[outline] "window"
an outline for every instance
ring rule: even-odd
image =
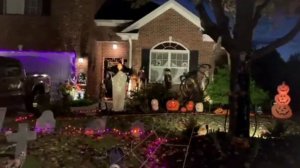
[[[172,83],[175,84],[180,84],[180,79],[179,77],[184,73],[189,71],[189,52],[186,48],[179,44],[175,42],[165,42],[163,43],[158,45],[153,48],[150,52],[150,56],[149,77],[149,82],[153,83],[156,82],[163,82],[164,78],[164,69],[168,67],[171,71],[172,79]]]
[[[0,0],[0,14],[10,14],[29,15],[35,15],[39,16],[44,15],[49,15],[50,13],[51,3],[50,1],[52,0]]]

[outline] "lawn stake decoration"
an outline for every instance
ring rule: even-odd
[[[56,124],[56,120],[55,119],[52,111],[51,110],[48,110],[44,111],[40,117],[36,120],[35,130],[38,132],[47,133],[53,133],[55,129]]]
[[[18,127],[18,133],[14,133],[7,135],[6,139],[7,139],[8,142],[16,142],[15,158],[19,157],[20,156],[21,156],[24,152],[26,156],[27,146],[27,141],[34,140],[37,138],[36,134],[37,133],[33,131],[29,131],[27,123],[20,123]]]
[[[167,110],[171,112],[177,112],[179,110],[180,104],[178,100],[172,99],[173,100],[168,100],[166,106]]]
[[[139,138],[143,133],[144,135],[145,129],[144,130],[144,125],[143,123],[139,121],[134,121],[136,122],[132,123],[131,130],[131,135],[135,137],[135,138]]]
[[[275,118],[280,119],[288,119],[293,116],[292,111],[289,105],[289,104],[291,100],[290,96],[288,94],[289,90],[289,86],[287,85],[283,82],[282,84],[277,87],[278,94],[276,95],[274,99],[275,99],[275,103],[272,107],[272,114]]]
[[[159,109],[159,103],[157,99],[152,99],[151,101],[151,105],[152,111],[158,111]]]
[[[7,108],[3,107],[0,107],[0,131],[2,129],[3,123],[5,116]]]

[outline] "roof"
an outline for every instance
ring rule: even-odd
[[[192,23],[201,29],[203,29],[201,26],[199,17],[190,11],[174,0],[170,0],[165,3],[137,21],[132,24],[123,30],[122,32],[129,32],[140,28],[154,19],[168,10],[171,9],[175,10],[177,12]]]
[[[95,19],[101,19],[124,20],[137,20],[143,17],[155,9],[159,7],[159,5],[153,2],[149,2],[139,8],[134,8],[130,5],[133,4],[127,0],[107,0],[102,6],[99,10],[95,16]]]

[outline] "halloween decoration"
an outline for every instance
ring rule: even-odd
[[[226,115],[227,112],[229,116],[230,113],[229,110],[224,109],[220,108],[218,108],[213,112],[217,115]]]
[[[193,101],[188,101],[186,105],[187,112],[188,111],[193,111],[194,109],[194,107],[195,105]]]
[[[172,81],[171,70],[169,68],[165,68],[167,69],[164,69],[164,81],[166,89],[171,89],[172,85]]]
[[[143,123],[139,121],[134,121],[136,122],[132,123],[131,130],[131,135],[136,138],[138,138],[145,132],[144,125]]]
[[[181,106],[180,111],[184,113],[188,111],[187,110],[186,107],[182,107]]]
[[[198,104],[197,102],[195,106],[196,112],[203,112],[204,110],[203,103],[202,102],[198,102]]]
[[[166,107],[168,111],[173,112],[175,112],[179,110],[180,104],[178,100],[173,99],[168,101],[167,102]]]
[[[151,102],[152,111],[158,111],[159,109],[159,103],[157,99],[152,99]]]
[[[290,96],[288,94],[289,90],[289,86],[287,85],[283,82],[282,84],[277,87],[278,94],[275,97],[275,102],[271,109],[272,113],[273,116],[278,119],[288,119],[293,116],[292,111],[290,107],[289,104],[291,100]]]

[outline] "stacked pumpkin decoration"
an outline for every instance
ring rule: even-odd
[[[287,119],[291,117],[292,117],[292,111],[289,105],[289,104],[291,100],[290,96],[288,94],[289,90],[290,90],[288,85],[287,85],[283,82],[282,84],[277,87],[278,94],[275,97],[275,102],[276,102],[272,107],[272,114],[275,118],[280,119]]]
[[[166,104],[166,107],[169,112],[177,112],[179,110],[180,104],[178,100],[172,99],[173,100],[168,100]]]

